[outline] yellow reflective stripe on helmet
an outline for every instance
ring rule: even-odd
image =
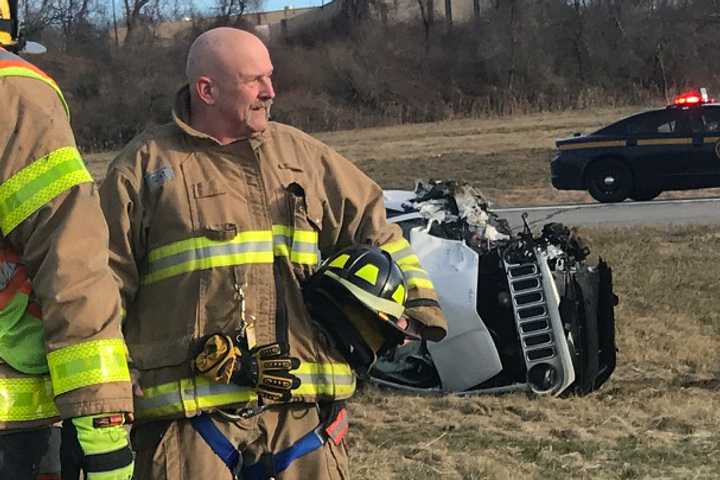
[[[130,382],[130,377],[126,357],[127,350],[124,341],[120,339],[106,339],[104,340],[94,340],[73,345],[56,350],[47,355],[49,368],[53,386],[53,390],[56,396],[82,387],[113,382]]]
[[[329,263],[328,267],[333,267],[341,269],[345,266],[350,257],[348,254],[342,254],[340,255],[339,255]]]
[[[178,275],[194,271],[227,266],[249,264],[264,264],[273,263],[272,231],[249,231],[240,233],[230,240],[212,240],[205,237],[197,237],[177,242],[151,250],[149,254],[143,284],[149,284]]]
[[[310,265],[317,265],[320,259],[318,243],[318,233],[313,230],[295,230],[294,228],[282,225],[273,225],[272,229],[274,248],[274,256],[289,257],[291,262],[299,264]]]
[[[362,267],[353,274],[364,280],[370,284],[374,286],[377,282],[379,274],[379,269],[376,265],[368,264]]]
[[[0,61],[0,77],[22,77],[35,79],[43,82],[55,91],[59,98],[69,119],[70,114],[69,107],[60,88],[54,80],[43,72],[30,64],[22,65],[26,62],[17,57],[17,61],[13,60],[11,65],[7,65],[8,62]],[[0,43],[5,43],[0,41]]]
[[[406,291],[402,284],[396,288],[395,292],[393,292],[392,297],[397,303],[402,304],[404,305],[406,298]]]
[[[338,400],[349,398],[353,395],[356,385],[355,377],[350,366],[345,363],[320,363],[302,362],[299,368],[290,372],[302,380],[300,386],[291,393],[296,396],[320,397]]]
[[[0,378],[0,422],[25,421],[47,419],[60,416],[54,402],[52,383],[48,375],[34,377],[18,378]]]
[[[4,235],[8,234],[19,224],[48,202],[62,193],[79,184],[93,182],[92,178],[85,165],[76,147],[63,147],[33,162],[19,171],[0,185],[0,227]]]

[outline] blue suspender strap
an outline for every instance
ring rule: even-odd
[[[309,453],[322,447],[325,442],[318,431],[313,430],[307,434],[290,447],[276,454],[272,454],[273,473],[277,474],[288,468],[293,461]],[[242,471],[242,476],[243,480],[263,480],[267,478],[267,474],[265,470],[265,466],[263,462],[259,462],[254,464],[245,466]]]
[[[235,475],[237,471],[238,464],[241,460],[240,453],[237,449],[218,428],[214,423],[209,415],[203,414],[190,419],[192,425],[210,447],[215,454],[225,463],[231,472]]]

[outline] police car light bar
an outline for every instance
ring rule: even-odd
[[[701,88],[697,90],[686,92],[675,97],[673,104],[681,106],[687,106],[696,105],[713,101],[708,96],[706,88]]]

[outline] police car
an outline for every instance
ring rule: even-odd
[[[633,115],[586,135],[581,135],[556,141],[557,153],[551,164],[552,185],[561,190],[587,190],[593,198],[601,202],[620,202],[628,198],[639,201],[652,200],[663,191],[694,189],[720,186],[720,104],[708,96],[704,88],[677,96],[672,104],[665,108],[652,110]]]

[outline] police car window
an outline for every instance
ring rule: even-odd
[[[704,126],[705,132],[716,132],[720,131],[720,108],[703,108],[702,119]]]
[[[608,135],[624,135],[626,131],[626,127],[627,123],[626,121],[620,121],[602,128],[593,133],[599,134]]]
[[[683,129],[678,124],[677,119],[669,112],[664,111],[662,112],[654,112],[639,116],[632,120],[628,125],[628,133],[638,135],[667,134],[671,134]]]

